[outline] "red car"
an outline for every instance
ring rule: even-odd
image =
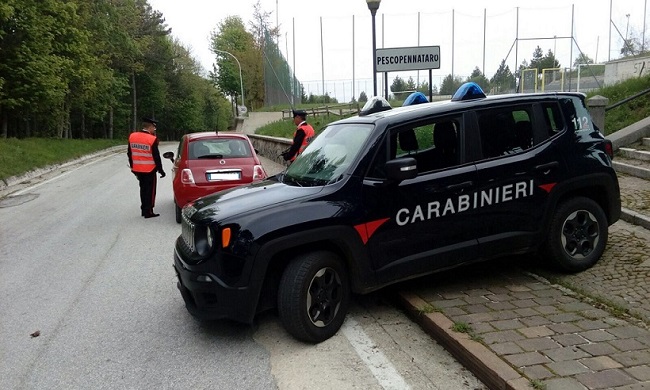
[[[255,181],[265,179],[267,176],[252,144],[246,134],[227,132],[202,132],[185,134],[179,144],[178,154],[175,159],[173,152],[165,152],[162,156],[173,161],[173,186],[176,215],[176,222],[181,223],[181,210],[184,205],[203,196]]]

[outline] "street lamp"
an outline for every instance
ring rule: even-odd
[[[226,51],[221,50],[217,49],[213,49],[213,51],[227,54],[233,57],[237,63],[239,68],[240,84],[241,90],[242,104],[245,108],[244,95],[243,82],[241,66],[240,63],[236,57],[232,54]]]
[[[376,65],[377,67],[376,60],[376,39],[375,16],[378,9],[380,5],[381,0],[366,0],[367,4],[372,16],[372,43],[373,47],[372,48],[373,52],[372,56],[373,66],[373,88],[374,93],[373,96],[377,96]]]
[[[629,20],[630,14],[627,14],[625,15],[627,19],[626,32],[625,39],[627,45],[628,36],[629,24]]]

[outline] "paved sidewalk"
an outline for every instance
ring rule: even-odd
[[[616,389],[623,390],[650,389],[650,230],[622,221],[611,226],[607,250],[599,262],[589,270],[576,274],[554,273],[542,264],[543,260],[525,256],[515,257],[453,270],[412,283],[402,285],[401,300],[404,306],[423,327],[492,389]],[[621,196],[624,209],[650,219],[650,183],[627,175],[620,175]]]

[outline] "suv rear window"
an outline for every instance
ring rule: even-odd
[[[246,141],[239,139],[206,139],[192,142],[189,146],[189,159],[214,158],[232,158],[251,157],[252,155],[249,145]]]

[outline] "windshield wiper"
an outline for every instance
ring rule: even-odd
[[[286,174],[284,175],[284,179],[286,179],[287,182],[290,182],[295,184],[300,187],[304,187],[303,186],[299,181],[298,179],[293,177]],[[283,180],[284,183],[285,180]]]

